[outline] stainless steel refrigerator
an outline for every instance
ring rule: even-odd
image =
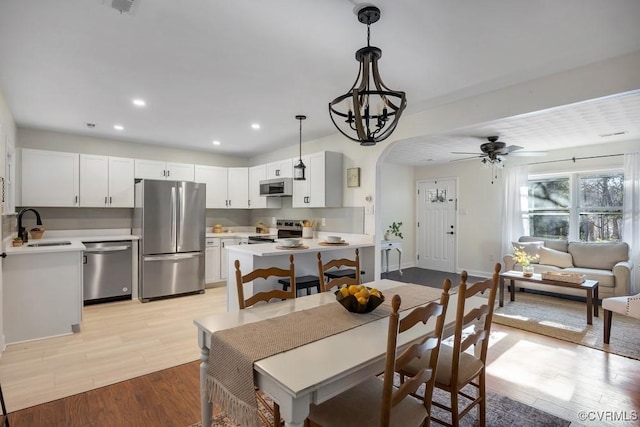
[[[135,201],[133,231],[139,238],[139,299],[145,302],[156,298],[196,292],[204,292],[205,248],[205,184],[179,181],[141,180],[135,185]]]

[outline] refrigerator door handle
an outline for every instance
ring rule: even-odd
[[[196,253],[182,254],[176,254],[161,256],[156,256],[144,257],[143,260],[145,262],[158,261],[162,261],[181,260],[194,258],[202,256],[201,252]]]
[[[170,208],[171,228],[171,244],[175,251],[176,243],[176,207],[177,209],[176,202],[176,189],[174,185],[171,189],[171,204]]]
[[[178,193],[177,197],[176,218],[175,225],[173,226],[177,227],[176,246],[176,251],[183,252],[183,245],[184,233],[183,233],[185,225],[184,222],[185,213],[184,211],[185,207],[185,203],[183,189],[181,185],[177,185],[177,189]]]

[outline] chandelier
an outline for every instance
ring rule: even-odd
[[[363,146],[371,146],[389,137],[395,129],[402,113],[406,107],[406,92],[391,90],[383,83],[378,70],[378,61],[381,56],[381,49],[370,45],[370,25],[378,21],[380,17],[380,9],[369,5],[359,9],[357,13],[359,21],[367,25],[367,46],[360,49],[355,53],[355,58],[360,64],[358,75],[354,84],[348,92],[336,98],[329,103],[329,110],[332,122],[343,135]]]

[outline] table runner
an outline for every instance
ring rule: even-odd
[[[244,426],[259,426],[253,376],[253,363],[257,361],[376,320],[389,315],[391,311],[391,299],[394,294],[400,295],[402,302],[402,311],[440,298],[441,290],[418,285],[402,285],[384,291],[385,301],[371,313],[359,314],[348,312],[339,304],[328,304],[216,332],[212,335],[206,386],[209,400],[218,403],[226,413]]]

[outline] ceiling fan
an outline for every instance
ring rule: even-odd
[[[507,146],[505,142],[498,141],[499,137],[497,136],[490,136],[486,138],[489,141],[480,145],[480,149],[482,153],[458,152],[452,152],[452,154],[474,154],[474,156],[453,160],[454,161],[464,160],[477,157],[483,158],[482,163],[498,163],[502,161],[501,156],[505,156],[513,152],[524,149],[521,146],[513,145]]]

